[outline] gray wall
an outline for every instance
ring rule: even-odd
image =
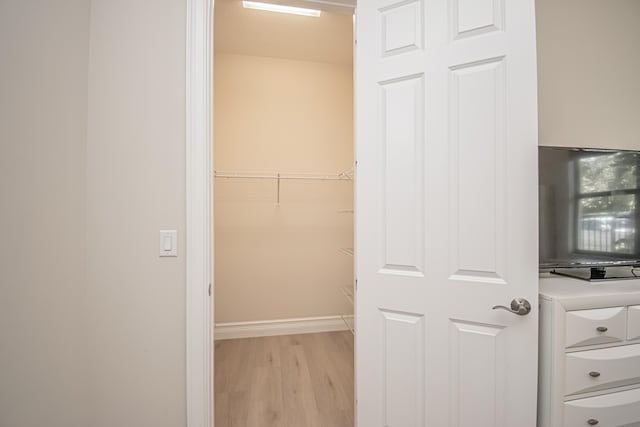
[[[88,312],[91,405],[92,413],[91,427],[178,427],[186,425],[185,252],[185,38],[186,2],[182,0],[93,0],[91,14],[86,191]],[[179,258],[159,258],[159,229],[174,228],[178,230]]]
[[[185,1],[99,0],[0,0],[0,146],[2,242],[0,249],[0,426],[5,427],[186,426],[185,377],[185,265],[184,261],[185,203],[185,73]],[[175,227],[179,232],[179,258],[158,259],[158,229]]]
[[[0,0],[0,217],[1,221],[0,266],[0,427],[86,427],[88,394],[86,378],[88,368],[87,351],[85,264],[85,151],[87,112],[87,71],[89,44],[89,0]]]

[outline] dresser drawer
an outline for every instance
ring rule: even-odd
[[[595,397],[565,402],[564,407],[564,427],[586,427],[594,425],[598,427],[624,427],[640,426],[640,388],[628,391],[613,393]]]
[[[626,385],[640,382],[640,344],[570,353],[565,356],[565,395],[590,392],[608,388]]]
[[[640,339],[640,305],[635,305],[637,306],[632,306],[628,307],[628,339],[631,340]]]
[[[570,311],[566,312],[565,333],[565,347],[573,347],[591,345],[623,341],[626,337],[626,322],[627,320],[625,307],[614,307],[610,308]]]

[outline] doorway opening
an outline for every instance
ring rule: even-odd
[[[320,11],[299,15],[264,10],[263,6],[235,0],[216,0],[214,31],[214,131],[215,359],[214,388],[216,427],[243,425],[322,426],[354,426],[354,173],[353,8],[307,2],[286,4]]]

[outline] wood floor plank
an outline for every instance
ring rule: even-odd
[[[229,394],[225,392],[215,392],[215,408],[214,412],[215,426],[220,427],[230,427],[230,420],[231,416],[230,411]]]
[[[286,426],[297,426],[320,427],[318,411],[315,399],[315,395],[303,346],[300,343],[299,339],[289,340],[285,339],[281,344],[281,363],[283,386],[283,399],[285,423]]]
[[[305,346],[306,354],[314,388],[316,401],[322,425],[329,425],[339,427],[353,426],[353,398],[354,394],[353,385],[353,353],[348,351],[345,347],[340,346],[339,343],[321,334],[315,334],[308,337],[316,342]],[[350,370],[344,369],[350,366]]]
[[[215,418],[217,427],[354,427],[354,387],[353,334],[346,332],[337,332],[216,341],[215,352]]]
[[[283,418],[282,381],[281,369],[279,368],[261,366],[253,369],[252,387],[249,396],[249,409],[247,419],[247,427],[280,427],[285,425]]]
[[[228,427],[248,427],[249,405],[250,400],[249,396],[249,392],[241,391],[243,392],[229,392],[229,410]]]

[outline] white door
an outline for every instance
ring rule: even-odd
[[[357,171],[357,328],[356,339],[357,411],[358,427],[468,426],[534,427],[536,422],[538,287],[537,276],[537,135],[535,24],[534,0],[359,0],[357,8],[356,95]],[[491,307],[509,304],[515,298],[526,298],[533,308],[526,316]]]

